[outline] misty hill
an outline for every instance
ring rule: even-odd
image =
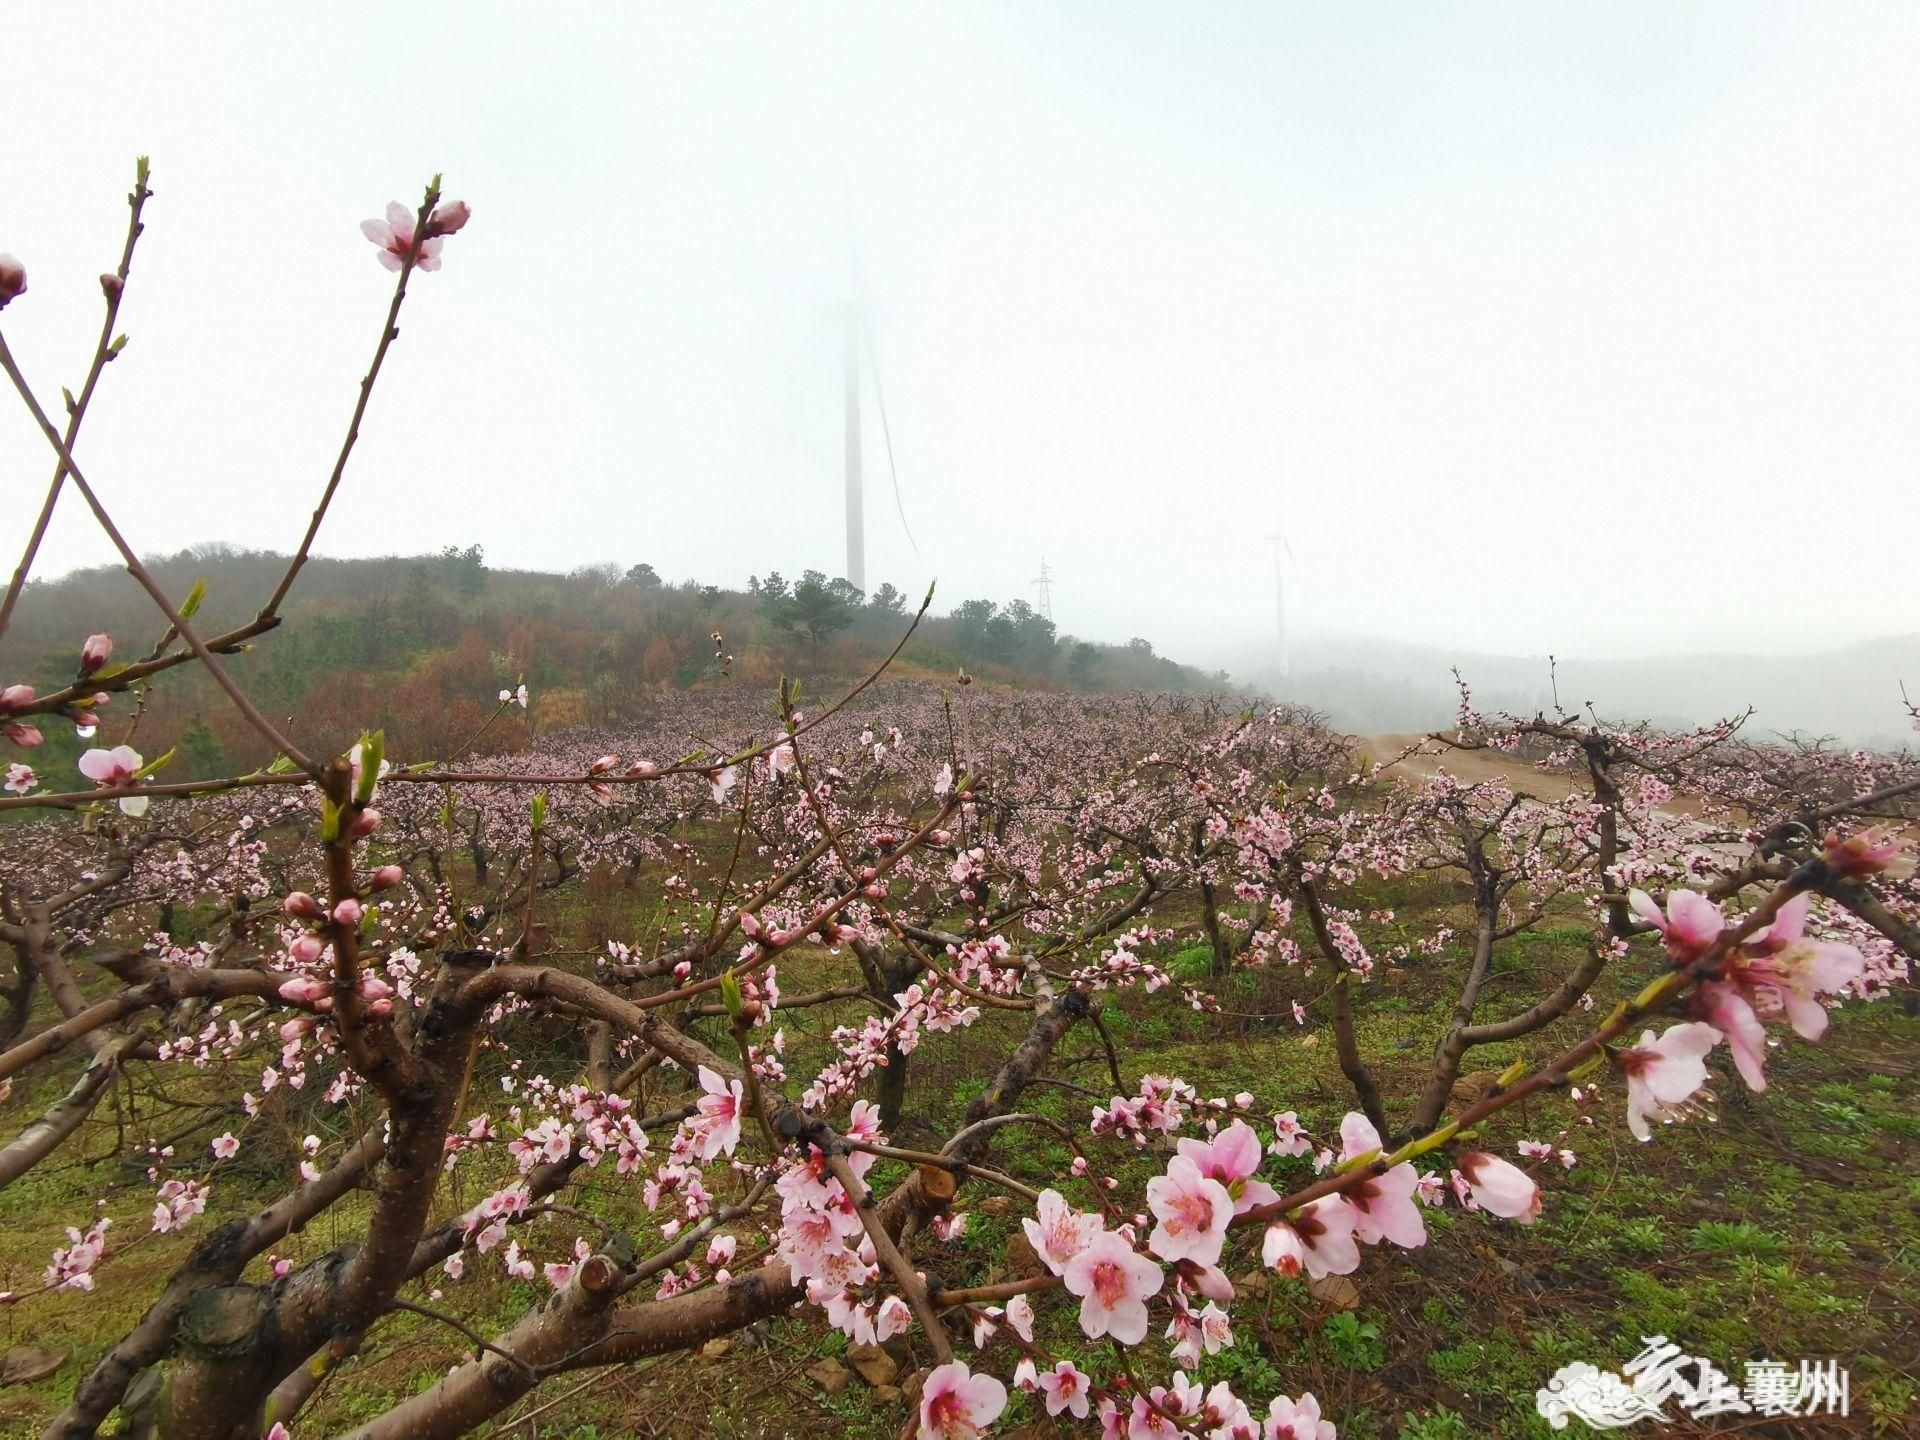
[[[660,690],[725,684],[770,687],[783,675],[804,678],[813,697],[870,670],[899,642],[920,602],[882,582],[868,596],[818,572],[751,577],[745,589],[663,581],[650,565],[586,567],[567,574],[492,569],[476,545],[425,556],[312,560],[301,572],[279,628],[230,660],[232,670],[264,712],[287,719],[293,739],[322,750],[347,744],[367,725],[383,725],[401,753],[442,756],[463,745],[497,707],[499,691],[525,682],[535,699],[530,714],[488,731],[487,748],[509,747],[532,734],[583,724],[615,726],[638,717]],[[1110,646],[1063,636],[1027,603],[969,599],[924,620],[900,656],[895,674],[952,683],[962,670],[988,684],[1083,691],[1218,689],[1224,680],[1157,655],[1145,637]],[[0,683],[32,682],[46,691],[71,681],[80,644],[92,630],[114,635],[117,663],[140,658],[165,629],[150,601],[122,569],[101,567],[29,584],[0,648]],[[185,752],[172,773],[183,778],[259,763],[262,748],[198,666],[184,666],[151,688],[135,740],[148,755],[178,743]],[[178,601],[203,579],[206,599],[193,623],[205,639],[247,623],[276,586],[288,557],[214,544],[147,560],[158,583]],[[77,747],[67,726],[49,726],[43,761],[58,770]],[[107,711],[106,738],[122,741],[133,702],[119,698]]]
[[[1558,657],[1558,692],[1561,703],[1574,710],[1590,702],[1607,719],[1645,719],[1675,727],[1704,723],[1754,706],[1748,732],[1759,739],[1773,732],[1832,736],[1847,743],[1895,750],[1913,740],[1912,724],[1901,702],[1901,682],[1920,698],[1920,633],[1875,639],[1813,654],[1768,656],[1714,653],[1603,660]],[[1336,726],[1361,734],[1445,728],[1454,718],[1458,699],[1451,670],[1458,667],[1480,709],[1530,713],[1552,705],[1549,658],[1501,655],[1404,643],[1363,636],[1319,634],[1296,640],[1288,677],[1278,676],[1270,647],[1224,657],[1236,675],[1262,692],[1325,709]]]

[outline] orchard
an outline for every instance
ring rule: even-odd
[[[52,482],[0,612],[2,638],[56,504],[85,506],[154,604],[150,634],[110,636],[72,615],[72,679],[54,689],[0,675],[8,778],[0,799],[1,1185],[61,1199],[45,1255],[1,1277],[0,1314],[31,1337],[37,1308],[93,1306],[113,1333],[69,1362],[45,1435],[452,1437],[524,1420],[626,1366],[734,1371],[744,1388],[790,1372],[766,1337],[796,1323],[882,1369],[889,1430],[940,1440],[1046,1425],[1138,1440],[1329,1440],[1348,1419],[1282,1344],[1238,1365],[1281,1301],[1410,1266],[1441,1225],[1495,1248],[1550,1213],[1596,1143],[1626,1135],[1629,1163],[1780,1082],[1775,1062],[1875,1008],[1909,1005],[1920,914],[1911,861],[1920,759],[1750,738],[1741,717],[1679,733],[1555,704],[1538,715],[1480,714],[1463,684],[1457,725],[1423,744],[1436,772],[1370,761],[1311,711],[1222,696],[1033,694],[872,674],[827,693],[735,683],[724,633],[701,685],[662,696],[641,727],[534,733],[525,684],[487,690],[488,720],[449,754],[394,754],[372,723],[347,747],[303,746],[300,718],[266,715],[228,668],[244,647],[268,647],[342,484],[414,284],[458,284],[460,232],[485,218],[433,186],[361,227],[395,284],[341,444],[281,581],[243,626],[199,626],[200,594],[166,594],[102,503],[79,441],[116,355],[151,190],[143,160],[92,366],[71,392],[25,372],[0,331],[0,365],[47,446]],[[183,781],[140,745],[144,696],[198,665],[258,738],[255,769]],[[1403,974],[1443,993],[1439,1024],[1383,1049],[1382,1000]],[[398,1328],[439,1344],[400,1383],[367,1370]],[[31,273],[73,257],[0,256],[0,306],[32,305]],[[1239,1057],[1175,1071],[1158,1041],[1178,1025]],[[1273,1059],[1312,1040],[1330,1082],[1292,1091]],[[1450,758],[1498,756],[1504,779],[1459,779]],[[41,759],[69,727],[86,746],[70,769]],[[674,1433],[672,1417],[633,1414],[635,1432]]]

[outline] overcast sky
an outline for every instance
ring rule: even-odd
[[[1062,629],[1199,656],[1272,630],[1271,530],[1287,533],[1300,623],[1483,649],[1613,655],[1701,648],[1812,648],[1915,627],[1915,462],[1920,452],[1920,9],[1907,5],[1022,5],[882,6],[90,5],[10,4],[0,114],[0,245],[27,263],[32,290],[4,314],[6,334],[47,401],[82,375],[98,324],[97,274],[117,258],[134,155],[153,155],[156,193],[123,316],[132,343],[109,372],[78,453],[138,549],[159,552],[210,538],[284,550],[296,539],[335,453],[391,287],[357,225],[441,170],[475,217],[414,292],[322,552],[372,555],[480,542],[495,565],[562,568],[608,560],[731,585],[772,569],[842,571],[841,320],[856,248],[916,555],[895,516],[878,433],[868,438],[869,583],[1027,600],[1044,555]],[[0,410],[0,536],[9,570],[52,467],[12,397]],[[77,505],[66,505],[43,551],[48,573],[111,558]]]

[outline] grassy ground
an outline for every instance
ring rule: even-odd
[[[1232,1378],[1247,1398],[1312,1389],[1348,1440],[1456,1440],[1554,1435],[1534,1413],[1533,1393],[1569,1360],[1616,1369],[1658,1331],[1738,1377],[1746,1359],[1838,1357],[1852,1372],[1851,1420],[1679,1422],[1659,1435],[1920,1436],[1920,1022],[1891,1005],[1852,1007],[1818,1046],[1791,1041],[1773,1054],[1774,1087],[1757,1097],[1722,1078],[1717,1121],[1663,1129],[1644,1147],[1627,1136],[1614,1095],[1601,1122],[1577,1135],[1578,1167],[1545,1175],[1546,1214],[1530,1229],[1446,1210],[1427,1212],[1432,1243],[1411,1255],[1367,1253],[1353,1295],[1317,1298],[1296,1281],[1267,1282],[1243,1250],[1235,1348],[1202,1363],[1202,1379]],[[499,1435],[752,1437],[898,1434],[903,1398],[837,1373],[845,1339],[799,1314],[694,1357],[557,1380],[518,1407]],[[1330,1130],[1350,1103],[1324,1031],[1292,1023],[1290,1001],[1315,997],[1295,974],[1234,975],[1218,987],[1225,1016],[1198,1015],[1158,998],[1120,996],[1106,1010],[1130,1089],[1146,1071],[1184,1075],[1210,1093],[1255,1092],[1264,1110],[1297,1109],[1307,1124]],[[0,1390],[0,1436],[30,1435],[68,1395],[90,1361],[126,1328],[195,1235],[147,1238],[108,1265],[98,1295],[45,1295],[0,1313],[8,1344],[73,1350],[49,1380]],[[64,1226],[103,1208],[118,1240],[145,1234],[151,1193],[137,1165],[111,1157],[119,1122],[105,1111],[81,1153],[0,1192],[0,1287],[32,1289]],[[421,1387],[462,1355],[462,1338],[430,1320],[404,1315],[381,1327],[302,1418],[301,1436],[335,1433]],[[1422,1074],[1447,1001],[1443,960],[1385,971],[1363,995],[1360,1035],[1389,1097],[1406,1095]],[[970,1101],[1020,1023],[990,1012],[976,1028],[916,1055],[903,1144],[928,1141]],[[216,1176],[216,1205],[269,1184],[277,1146],[289,1154],[300,1133],[343,1134],[365,1118],[287,1096],[242,1153],[260,1167]],[[129,1095],[120,1112],[132,1135],[184,1133],[181,1154],[236,1122],[221,1094],[178,1087]],[[1015,1207],[981,1191],[963,1239],[921,1252],[953,1284],[1004,1279]],[[1027,1106],[1083,1127],[1089,1105],[1112,1092],[1103,1050],[1076,1032]],[[439,1303],[477,1330],[491,1332],[543,1292],[482,1264]],[[1492,1014],[1573,963],[1579,934],[1568,928],[1514,946],[1485,1002]],[[1069,1158],[1062,1146],[1030,1134],[1000,1146],[995,1163],[1034,1187],[1056,1182]],[[1570,1112],[1560,1099],[1497,1118],[1484,1143],[1509,1157],[1518,1138],[1553,1138]],[[1040,1306],[1044,1338],[1104,1376],[1112,1353],[1076,1345],[1071,1312],[1055,1298]],[[515,1055],[562,1074],[575,1035],[557,1023],[515,1046]],[[1475,1053],[1478,1069],[1548,1055],[1575,1034],[1566,1022],[1557,1032]],[[3,1113],[15,1127],[71,1081],[65,1071],[17,1086]],[[648,1230],[631,1188],[596,1172],[588,1203]],[[283,1249],[302,1260],[353,1234],[350,1203]],[[1116,1148],[1100,1153],[1134,1190],[1165,1156]],[[1056,1433],[1034,1408],[1017,1399],[1003,1426],[1016,1436]],[[823,1019],[800,1014],[788,1028],[801,1058],[821,1050]],[[1303,1160],[1269,1162],[1275,1184],[1311,1173]],[[482,1070],[491,1084],[506,1060],[496,1053]],[[923,1356],[902,1351],[901,1382]],[[1423,896],[1382,897],[1408,912]],[[449,1196],[449,1212],[477,1197]]]

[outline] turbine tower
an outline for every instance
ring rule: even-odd
[[[857,300],[850,300],[847,308],[844,369],[846,578],[858,591],[865,592],[863,477],[861,438],[860,377],[861,318]]]

